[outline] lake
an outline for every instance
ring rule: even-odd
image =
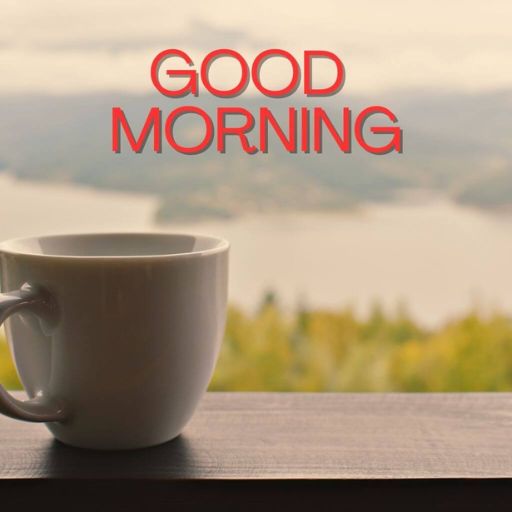
[[[391,204],[368,204],[357,213],[321,214],[252,215],[232,220],[221,220],[154,226],[153,217],[158,203],[150,196],[101,191],[81,186],[18,181],[5,174],[0,174],[0,239],[40,234],[119,230],[126,231],[167,230],[214,234],[227,238],[232,243],[230,289],[231,301],[248,308],[256,307],[266,289],[274,290],[285,307],[294,307],[299,304],[336,308],[350,305],[364,315],[376,300],[391,311],[400,303],[405,303],[414,317],[426,325],[435,325],[476,306],[484,311],[501,310],[512,313],[512,215],[497,215],[484,213],[456,205],[442,198],[419,196]]]

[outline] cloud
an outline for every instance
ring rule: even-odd
[[[271,41],[255,37],[242,30],[215,26],[198,19],[194,19],[190,22],[186,31],[178,34],[137,36],[110,38],[106,37],[96,38],[92,37],[51,42],[32,42],[33,46],[42,49],[54,51],[106,52],[115,54],[124,52],[158,48],[182,47],[200,49],[211,49],[227,47],[234,48],[266,49],[275,46]]]
[[[196,19],[190,23],[190,27],[186,34],[182,34],[181,39],[181,44],[188,46],[194,46],[200,48],[245,47],[257,49],[264,49],[276,46],[271,41],[255,37],[245,31],[231,28],[217,27]]]

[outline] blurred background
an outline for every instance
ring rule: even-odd
[[[199,1],[182,4],[160,1],[85,2],[0,0],[0,239],[62,232],[166,230],[216,234],[230,240],[232,248],[229,313],[225,341],[211,390],[387,391],[512,390],[512,68],[512,4],[507,1],[480,2],[473,0],[410,2],[403,0],[343,2],[320,0],[315,3],[261,0],[255,5],[234,1]],[[324,155],[288,155],[274,141],[268,155],[247,156],[229,139],[226,155],[210,150],[198,156],[183,156],[168,150],[160,154],[111,153],[111,107],[121,105],[133,127],[140,127],[151,105],[159,106],[164,114],[182,104],[195,104],[212,113],[222,102],[205,94],[176,101],[161,96],[150,83],[149,68],[157,52],[172,47],[184,49],[198,63],[207,52],[224,46],[241,52],[249,62],[264,48],[284,48],[300,58],[304,49],[329,49],[343,60],[347,75],[343,91],[331,98],[309,100],[299,93],[278,101],[256,95],[251,88],[230,103],[254,110],[265,104],[283,121],[289,106],[321,106],[334,116],[345,105],[355,110],[378,103],[394,111],[404,132],[404,153],[375,156],[358,151],[346,156],[326,142]],[[4,337],[0,338],[0,382],[14,389],[19,386]],[[280,86],[288,79],[286,64],[269,61],[263,70],[264,83]],[[211,67],[218,86],[236,82],[237,66],[221,60]],[[201,127],[185,119],[179,130],[183,142],[197,139]]]

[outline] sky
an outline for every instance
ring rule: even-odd
[[[409,0],[305,1],[261,0],[257,2],[198,0],[187,2],[150,0],[138,1],[0,0],[0,93],[46,93],[67,94],[111,90],[143,93],[154,90],[150,80],[149,69],[154,56],[163,49],[176,47],[188,52],[196,62],[213,49],[225,47],[236,49],[250,62],[258,52],[268,48],[284,48],[300,58],[304,49],[322,49],[334,52],[343,60],[346,70],[345,91],[356,94],[406,89],[479,91],[506,88],[512,86],[512,2],[508,0],[485,1],[477,0]],[[234,82],[238,68],[232,63],[220,62],[211,70],[217,86]],[[286,79],[286,63],[275,61],[263,70],[263,76],[269,85]],[[318,80],[328,79],[329,67],[325,66],[318,70]]]

